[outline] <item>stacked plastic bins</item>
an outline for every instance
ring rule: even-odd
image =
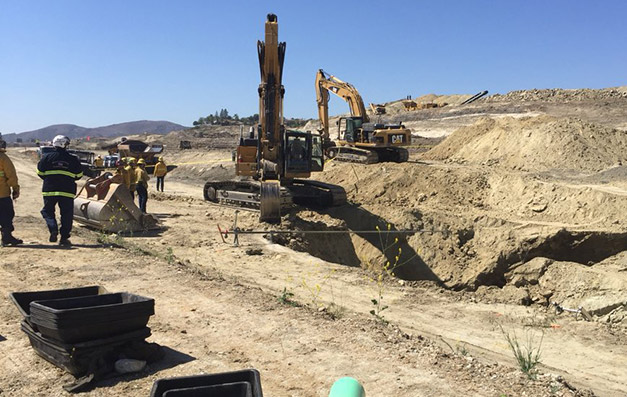
[[[94,361],[132,342],[141,342],[151,335],[150,329],[146,326],[150,316],[154,314],[154,300],[129,293],[108,293],[101,287],[95,286],[77,288],[30,292],[14,292],[9,295],[24,317],[20,327],[27,335],[33,348],[40,356],[77,377],[86,375]]]
[[[259,372],[254,369],[248,369],[239,371],[183,377],[169,378],[157,380],[153,385],[151,392],[150,397],[190,397],[209,396],[232,397],[263,397]]]

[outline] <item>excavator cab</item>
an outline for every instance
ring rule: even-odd
[[[338,120],[338,135],[340,140],[343,140],[349,143],[362,142],[361,135],[360,137],[363,122],[363,118],[359,117],[343,117]],[[367,138],[365,141],[368,142]]]
[[[298,176],[305,175],[309,176],[310,172],[318,172],[323,170],[324,160],[322,148],[322,140],[319,134],[313,134],[309,132],[291,131],[289,130],[285,132],[285,171],[286,175],[293,175]]]

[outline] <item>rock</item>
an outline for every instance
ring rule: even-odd
[[[539,280],[553,262],[552,260],[540,257],[536,257],[529,261],[516,267],[504,275],[508,283],[512,284],[516,287],[520,287],[530,285],[534,285],[538,284]]]
[[[262,249],[258,248],[250,248],[245,251],[246,254],[251,256],[258,255],[263,255],[263,253]]]
[[[115,371],[121,374],[138,372],[143,370],[146,365],[146,361],[130,359],[120,359],[115,362]]]

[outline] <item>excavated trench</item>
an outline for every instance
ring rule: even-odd
[[[479,274],[475,283],[474,288],[484,285],[493,285],[502,287],[506,284],[505,273],[509,271],[512,265],[526,262],[537,257],[542,257],[558,261],[573,262],[588,266],[593,265],[619,253],[627,250],[627,232],[617,233],[593,231],[570,231],[562,229],[552,235],[524,240],[515,248],[505,252],[501,252],[496,260],[496,264],[491,271]]]
[[[461,227],[447,232],[445,225],[423,219],[424,231],[411,235],[391,235],[386,239],[384,234],[353,235],[347,234],[285,235],[274,241],[299,251],[303,251],[327,261],[352,266],[360,266],[364,263],[373,262],[384,263],[388,261],[395,263],[399,247],[402,253],[400,261],[405,264],[396,271],[396,276],[407,281],[429,280],[454,290],[475,290],[481,286],[493,286],[502,287],[506,285],[505,274],[516,264],[524,263],[536,257],[542,257],[558,261],[566,261],[591,266],[607,258],[627,250],[627,232],[573,231],[562,229],[550,234],[528,238],[513,239],[505,246],[497,248],[476,238],[483,232],[481,227]],[[353,208],[357,216],[347,216],[344,212],[341,224],[331,226],[321,221],[312,222],[298,217],[291,217],[289,223],[292,230],[372,230],[377,226],[384,231],[389,226],[391,232],[400,229],[374,214],[358,208]],[[503,226],[501,240],[506,240],[512,228]],[[395,237],[400,238],[396,244],[390,244]],[[494,227],[489,231],[494,234]]]

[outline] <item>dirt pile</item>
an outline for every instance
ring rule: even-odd
[[[627,99],[627,86],[599,89],[540,89],[512,91],[506,94],[495,94],[482,100],[486,102],[520,102],[531,101],[554,102],[583,101],[597,101],[615,99]]]
[[[600,171],[621,162],[627,161],[627,135],[622,131],[572,118],[557,118],[550,116],[515,118],[507,117],[499,119],[483,118],[472,125],[458,129],[442,143],[423,155],[424,159],[449,161],[463,163],[491,165],[498,164],[508,168],[526,171],[536,171],[556,169],[590,172]]]

